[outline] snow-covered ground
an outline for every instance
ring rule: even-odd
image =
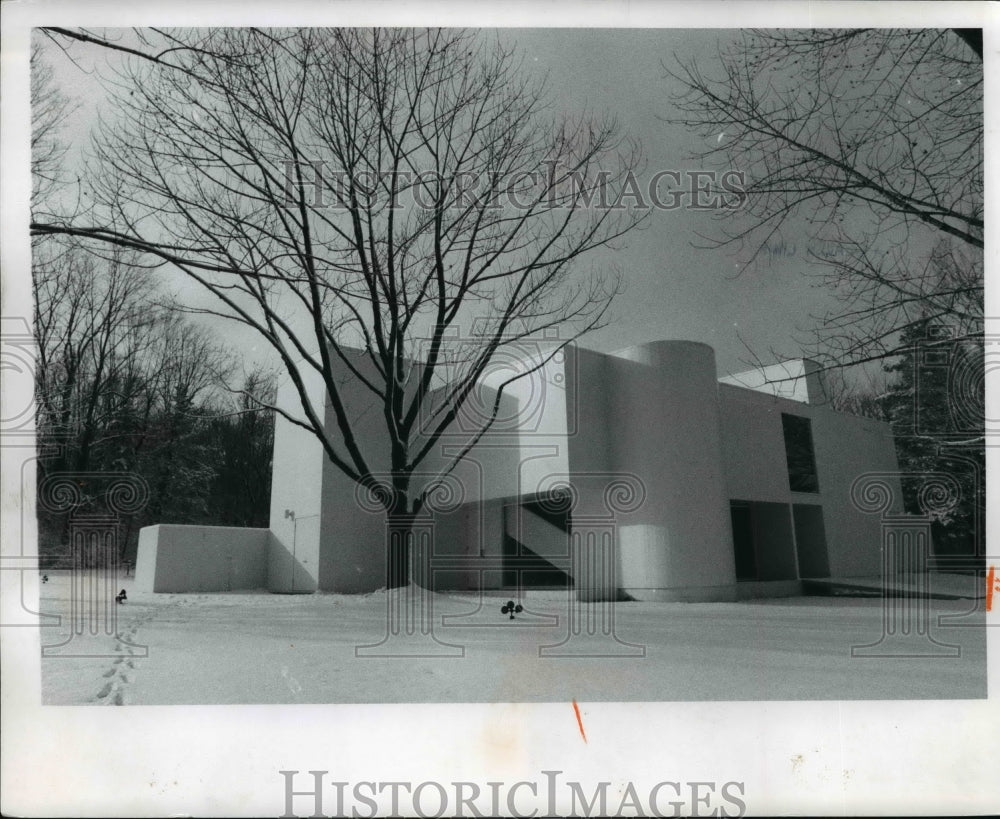
[[[41,613],[61,615],[61,624],[42,628],[42,703],[76,705],[258,704],[299,703],[490,702],[746,700],[971,699],[986,697],[986,628],[949,627],[945,624],[983,625],[982,601],[930,601],[929,636],[961,648],[955,657],[852,657],[851,646],[878,642],[884,631],[881,599],[807,597],[725,604],[615,603],[615,632],[621,642],[580,634],[566,644],[576,650],[603,656],[567,657],[540,656],[539,647],[567,640],[567,598],[554,592],[530,594],[514,622],[499,612],[502,598],[465,595],[433,595],[436,638],[464,649],[462,655],[419,658],[356,656],[355,647],[380,643],[386,632],[386,593],[355,596],[324,594],[286,596],[257,592],[198,594],[153,594],[134,591],[131,580],[118,581],[128,592],[128,602],[110,608],[112,617],[71,612],[71,583],[67,574],[51,573],[40,589]],[[913,636],[914,649],[935,649],[928,639]],[[644,656],[626,656],[639,653],[625,643],[645,647]],[[75,627],[86,632],[68,639]]]

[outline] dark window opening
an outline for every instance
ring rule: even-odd
[[[782,503],[732,500],[730,504],[736,580],[741,581],[781,581],[797,579],[794,538],[789,506]]]
[[[757,580],[758,576],[752,513],[749,503],[734,501],[731,504],[731,515],[736,577],[738,581],[749,580]]]
[[[782,413],[782,421],[790,490],[794,492],[818,493],[819,489],[810,419]]]

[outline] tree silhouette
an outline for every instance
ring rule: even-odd
[[[983,280],[983,76],[981,31],[866,29],[862,30],[761,31],[743,33],[738,43],[720,54],[717,67],[702,60],[676,65],[668,72],[682,87],[673,119],[698,131],[708,142],[701,159],[745,172],[747,203],[743,213],[720,213],[719,234],[707,239],[709,245],[730,247],[747,266],[786,230],[808,240],[810,263],[841,304],[819,319],[815,333],[803,344],[810,356],[834,367],[896,355],[900,332],[926,315],[962,325],[971,336],[981,331]],[[941,275],[948,267],[926,262],[927,251],[946,238],[960,276]]]
[[[546,331],[557,331],[563,344],[600,325],[620,282],[615,271],[580,271],[579,260],[617,241],[640,223],[640,216],[625,208],[585,206],[600,186],[612,203],[638,158],[637,147],[622,138],[615,121],[585,116],[553,118],[544,85],[524,79],[515,53],[488,37],[451,30],[221,30],[142,33],[134,47],[88,32],[49,31],[50,35],[130,52],[113,83],[114,117],[96,138],[87,209],[75,214],[35,212],[33,234],[64,234],[130,249],[183,272],[216,298],[205,312],[252,327],[278,356],[301,400],[301,415],[276,406],[274,411],[317,436],[332,464],[372,493],[402,530],[422,506],[436,479],[412,482],[441,437],[464,411],[493,358]],[[360,441],[347,392],[359,383],[378,404],[384,430],[375,449]],[[498,415],[503,385],[458,452],[435,472],[442,476],[473,447]],[[330,425],[311,401],[307,382],[317,377],[336,422]],[[406,558],[392,558],[387,579],[391,587],[407,583]],[[382,458],[390,464],[391,480],[379,479],[373,466]],[[553,350],[516,377],[527,377],[557,351]]]

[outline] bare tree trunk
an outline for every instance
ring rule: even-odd
[[[464,657],[464,647],[443,642],[435,636],[434,594],[430,564],[434,538],[434,521],[432,515],[397,512],[386,516],[387,574],[385,635],[379,643],[356,647],[356,656]]]
[[[410,581],[412,576],[410,562],[413,551],[412,547],[414,515],[404,512],[391,512],[387,514],[386,535],[387,542],[386,587],[390,589],[406,586]]]

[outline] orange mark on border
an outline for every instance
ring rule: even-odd
[[[985,608],[987,612],[992,611],[992,602],[995,585],[995,568],[991,565],[988,569],[986,580],[986,591]]]
[[[586,734],[584,728],[582,721],[580,710],[575,699],[572,702],[573,707],[576,717],[580,733],[585,743],[587,742]]]

